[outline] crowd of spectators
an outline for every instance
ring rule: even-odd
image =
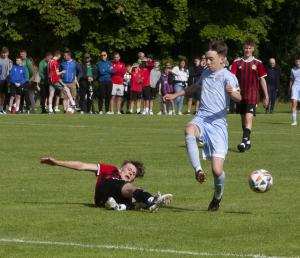
[[[131,114],[154,115],[154,105],[158,105],[156,115],[184,115],[196,111],[199,105],[199,93],[188,96],[185,102],[183,97],[179,97],[172,101],[165,102],[162,97],[166,94],[180,91],[198,81],[202,72],[206,67],[205,55],[195,57],[189,66],[186,59],[179,60],[177,64],[167,63],[162,66],[160,60],[153,59],[151,55],[146,56],[143,52],[138,52],[136,62],[132,64],[122,63],[120,53],[114,52],[109,59],[107,51],[101,51],[100,60],[92,60],[90,53],[84,53],[82,60],[75,60],[69,50],[62,52],[58,51],[46,53],[44,58],[39,62],[35,63],[32,59],[28,58],[26,50],[21,50],[13,62],[9,57],[9,51],[8,47],[2,47],[0,61],[0,114],[15,113],[33,113],[40,112],[37,106],[39,104],[41,112],[51,114],[60,112],[71,113],[77,111],[81,114]],[[271,101],[265,112],[273,112],[280,78],[280,69],[276,64],[276,60],[271,58],[267,67],[268,78],[267,82]],[[228,110],[234,112],[234,108],[230,104],[228,98]],[[184,114],[182,108],[186,102],[187,107]],[[191,109],[195,105],[194,111]]]

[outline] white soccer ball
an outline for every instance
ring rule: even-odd
[[[253,171],[249,176],[248,180],[250,188],[255,192],[259,193],[263,193],[269,191],[271,188],[273,184],[273,178],[270,172],[264,169],[260,169]]]
[[[73,108],[69,107],[66,111],[67,114],[74,114],[75,110]]]

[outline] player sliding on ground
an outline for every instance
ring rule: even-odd
[[[201,92],[199,109],[192,121],[188,123],[185,129],[185,138],[186,146],[189,158],[195,171],[196,180],[202,183],[206,180],[206,174],[202,169],[199,157],[199,151],[197,141],[203,141],[203,159],[210,159],[214,178],[214,193],[213,198],[208,207],[208,211],[215,211],[219,209],[219,204],[223,195],[224,188],[225,174],[223,170],[224,161],[228,150],[228,138],[226,116],[226,93],[235,101],[238,102],[241,100],[237,78],[230,72],[224,68],[224,64],[228,49],[226,44],[222,42],[217,41],[211,43],[206,53],[207,69],[203,71],[200,79],[195,86],[193,85],[180,92],[164,96],[164,100],[171,100],[177,97],[186,95],[190,96],[200,88]]]
[[[134,208],[132,198],[134,198],[138,207],[141,207],[150,211],[156,211],[160,208],[170,203],[172,199],[172,194],[166,194],[162,195],[159,193],[155,196],[151,195],[150,193],[146,192],[132,184],[135,178],[144,176],[144,165],[141,161],[127,160],[124,161],[120,168],[109,164],[101,164],[85,163],[78,161],[69,161],[57,160],[51,157],[45,157],[40,160],[41,163],[55,166],[61,166],[67,168],[76,170],[93,172],[97,177],[95,192],[95,205],[99,207],[103,207],[120,211]]]

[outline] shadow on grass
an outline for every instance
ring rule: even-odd
[[[233,214],[248,215],[252,214],[252,212],[244,211],[224,211],[224,213]]]
[[[86,207],[94,208],[98,207],[96,206],[92,203],[84,203],[68,202],[23,202],[24,204],[28,204],[45,205],[82,205]]]
[[[207,212],[207,210],[205,209],[199,209],[187,208],[179,207],[171,206],[167,206],[163,208],[166,209],[170,210],[174,212],[185,212],[189,211],[196,212]]]
[[[242,153],[240,151],[234,148],[228,148],[228,151],[231,152],[238,153]]]
[[[259,123],[263,124],[267,124],[282,125],[288,125],[291,123],[289,122],[276,122],[264,121],[260,121]]]

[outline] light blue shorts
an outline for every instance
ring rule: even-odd
[[[300,85],[295,85],[295,83],[292,87],[291,92],[291,99],[294,100],[300,101]]]
[[[228,138],[227,125],[226,120],[220,119],[212,121],[205,121],[203,117],[196,116],[190,123],[196,125],[200,130],[200,136],[199,140],[203,141],[203,149],[202,151],[203,159],[211,159],[212,157],[216,157],[221,158],[225,160],[228,150]]]

